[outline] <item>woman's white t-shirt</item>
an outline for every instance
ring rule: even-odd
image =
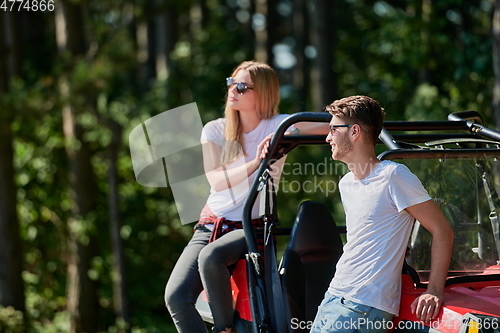
[[[255,177],[255,171],[245,180],[237,184],[232,184],[231,188],[220,191],[216,191],[211,187],[207,203],[212,212],[218,217],[223,217],[229,220],[237,221],[241,221],[244,202]],[[244,164],[255,158],[257,148],[260,142],[268,135],[274,132],[282,121],[290,115],[286,114],[278,114],[269,119],[263,119],[255,129],[248,133],[243,133],[243,142],[245,153],[226,165],[226,168],[230,169]],[[203,129],[201,137],[201,143],[203,144],[209,141],[218,145],[222,148],[225,140],[224,135],[225,123],[226,119],[220,118],[206,124]],[[278,186],[281,173],[286,155],[273,165],[273,168],[279,168],[280,172],[274,179],[274,184]],[[252,211],[252,218],[257,218],[261,215],[259,212],[259,201],[257,199]],[[289,130],[294,128],[292,125]]]
[[[343,205],[346,213],[347,241],[344,247],[344,252],[336,266],[336,272],[328,290],[330,294],[382,310],[397,315],[399,311],[401,284],[401,271],[405,253],[414,218],[404,209],[431,199],[418,178],[404,165],[389,161],[382,161],[368,177],[357,181],[351,172],[347,173],[338,184]]]

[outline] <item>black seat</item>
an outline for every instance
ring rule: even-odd
[[[295,332],[308,332],[305,323],[313,321],[320,303],[335,272],[336,264],[342,253],[342,241],[336,225],[327,208],[321,203],[307,200],[300,205],[294,225],[292,229],[289,243],[285,251],[280,269],[285,303],[288,311],[288,322],[297,329],[289,330]],[[297,328],[301,326],[305,329]]]

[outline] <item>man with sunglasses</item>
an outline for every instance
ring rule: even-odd
[[[427,322],[437,317],[443,300],[443,291],[451,256],[453,233],[449,223],[417,178],[406,166],[390,161],[378,161],[375,152],[375,145],[383,125],[384,109],[374,100],[365,96],[351,96],[334,102],[325,108],[332,116],[329,133],[326,140],[331,146],[332,159],[346,163],[350,171],[339,181],[339,190],[346,215],[347,241],[344,247],[344,252],[337,265],[335,275],[318,310],[311,333],[338,332],[386,332],[394,315],[398,315],[401,289],[401,272],[410,232],[415,218],[432,234],[431,271],[427,290],[413,301],[411,309],[418,319]]]

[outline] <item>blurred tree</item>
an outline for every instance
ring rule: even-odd
[[[89,144],[84,137],[84,130],[77,120],[78,108],[75,103],[69,76],[70,67],[61,75],[59,84],[61,96],[63,100],[62,114],[63,118],[63,132],[65,137],[67,157],[70,165],[69,180],[70,186],[71,210],[72,216],[68,219],[69,240],[68,276],[67,289],[67,307],[70,314],[71,333],[87,332],[96,332],[98,324],[98,308],[96,287],[95,282],[91,280],[88,273],[91,267],[93,237],[90,231],[93,223],[92,214],[96,209],[94,176],[91,163],[91,153]],[[63,0],[56,3],[55,23],[57,44],[62,57],[67,56],[74,62],[88,51],[84,28],[86,23],[83,18],[83,4],[76,4]]]
[[[153,38],[154,34],[154,23],[152,20],[138,19],[139,20],[134,20],[135,36],[137,50],[138,72],[138,76],[140,84],[142,87],[141,91],[146,91],[149,87],[150,81],[154,78],[156,73]],[[147,16],[151,10],[150,9],[152,1],[145,1],[143,8],[137,8],[144,10],[144,16]]]
[[[265,20],[266,24],[265,26],[266,36],[266,41],[265,46],[267,57],[264,61],[274,66],[275,62],[274,48],[280,40],[281,35],[280,30],[281,21],[277,11],[277,7],[280,1],[274,0],[267,0],[266,16]],[[256,2],[260,2],[260,0]]]
[[[307,104],[309,94],[310,80],[310,67],[306,57],[306,50],[312,50],[309,44],[309,33],[308,35],[309,19],[307,5],[307,0],[299,0],[293,2],[292,33],[295,38],[295,50],[294,54],[296,59],[296,64],[293,70],[293,84],[295,91],[297,91],[296,111],[306,111],[308,107]]]
[[[20,311],[25,311],[25,301],[23,280],[21,276],[23,264],[23,255],[17,211],[17,197],[15,185],[15,173],[13,163],[14,158],[12,125],[15,115],[11,107],[7,105],[5,96],[9,90],[10,82],[21,75],[21,61],[19,44],[21,39],[17,26],[20,16],[18,12],[7,12],[1,11],[0,16],[0,63],[0,102],[3,106],[0,115],[0,178],[2,182],[0,189],[0,305],[6,307],[11,306]]]
[[[110,227],[111,243],[113,257],[112,272],[111,272],[113,284],[113,304],[119,327],[124,327],[123,331],[129,331],[130,325],[130,308],[129,299],[126,292],[127,279],[126,272],[126,266],[123,242],[121,234],[122,222],[119,204],[120,203],[119,186],[118,159],[120,150],[122,146],[122,136],[123,128],[120,123],[112,119],[106,118],[99,116],[99,121],[111,131],[111,139],[107,150],[108,172],[108,211]]]
[[[256,32],[255,28],[254,17],[258,18],[258,16],[254,16],[256,13],[256,5],[255,1],[245,0],[238,2],[238,6],[227,6],[230,15],[227,21],[226,19],[226,24],[230,22],[238,22],[241,28],[241,32],[240,33],[242,41],[238,47],[243,50],[244,56],[239,57],[239,60],[255,59],[256,37]],[[233,55],[238,55],[238,52]]]
[[[255,45],[254,54],[253,58],[257,61],[265,62],[270,64],[274,64],[274,54],[273,49],[279,40],[279,28],[280,22],[276,7],[277,7],[279,1],[273,0],[257,0],[252,8],[255,10],[250,19],[252,28],[254,32],[253,36],[255,38],[252,44]]]
[[[500,0],[496,0],[495,3],[492,25],[493,48],[492,50],[493,60],[494,78],[495,76],[493,91],[493,101],[492,103],[496,129],[500,129]]]
[[[268,53],[268,47],[267,47],[269,38],[268,29],[270,25],[274,25],[277,22],[269,22],[267,14],[268,14],[270,0],[259,0],[255,2],[255,13],[251,16],[252,23],[252,27],[255,32],[255,52],[254,59],[257,61],[272,63],[270,62],[271,54]]]
[[[155,0],[153,11],[151,13],[154,17],[153,23],[154,25],[154,40],[151,41],[155,51],[154,52],[156,68],[156,78],[165,79],[168,75],[171,65],[170,53],[174,49],[177,42],[177,34],[178,24],[177,20],[178,14],[176,3],[172,1],[168,2]],[[198,15],[195,20],[199,20]]]
[[[313,90],[312,99],[313,97],[313,110],[320,111],[325,106],[335,100],[338,94],[337,89],[336,78],[333,65],[335,60],[334,44],[335,42],[335,31],[334,22],[332,19],[335,6],[335,1],[327,0],[313,0],[310,22],[312,23],[312,27],[310,31],[312,44],[315,48],[317,52],[317,56],[313,63],[312,73],[311,74],[313,83],[311,87]]]
[[[419,48],[420,52],[424,53],[428,52],[433,54],[433,50],[429,50],[431,36],[430,35],[431,13],[432,5],[430,0],[422,0],[421,7],[416,3],[416,10],[419,10],[421,18],[422,26],[420,30],[420,40],[421,40]],[[428,83],[432,82],[432,72],[430,66],[421,66],[418,74],[420,79],[422,83]]]

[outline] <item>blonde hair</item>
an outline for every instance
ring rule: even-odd
[[[252,81],[253,92],[257,95],[255,97],[256,105],[256,111],[261,119],[267,119],[271,118],[278,113],[278,106],[280,98],[279,85],[278,77],[273,69],[267,64],[254,61],[245,61],[238,66],[233,72],[231,76],[233,77],[241,70],[246,70],[249,74]],[[231,108],[226,101],[225,112],[226,121],[225,126],[225,142],[222,150],[221,161],[222,165],[232,161],[239,155],[244,152],[241,119],[240,121],[239,111]]]

